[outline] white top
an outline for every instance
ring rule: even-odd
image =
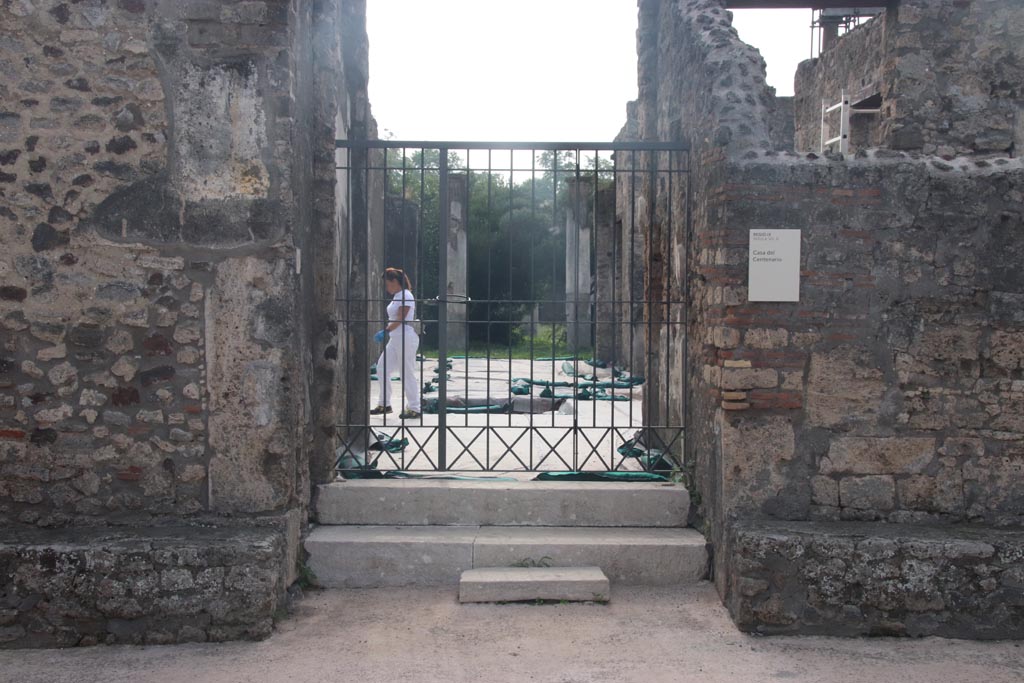
[[[399,309],[405,305],[409,308],[404,321],[411,321],[415,320],[415,299],[413,293],[406,288],[395,294],[392,300],[387,307],[388,321],[398,321]]]

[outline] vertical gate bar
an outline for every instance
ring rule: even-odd
[[[418,218],[417,223],[417,251],[416,268],[417,276],[420,280],[421,292],[421,301],[425,301],[429,295],[425,288],[424,247],[423,241],[424,227],[424,211],[425,177],[425,153],[421,148],[419,158],[419,189],[417,205]],[[425,403],[422,390],[423,386],[422,380],[425,376],[425,368],[426,356],[423,348],[426,326],[421,324],[420,329],[421,337],[420,341],[419,380],[421,387],[421,403]],[[424,439],[421,449],[428,463],[430,460],[425,449],[429,441],[429,436]],[[419,421],[421,428],[424,422],[421,404],[421,415]]]
[[[351,259],[353,252],[352,238],[353,210],[355,203],[353,199],[353,171],[352,167],[353,153],[352,149],[346,148],[345,153],[346,195],[348,211],[347,216],[348,229],[344,237],[347,258],[342,258],[344,289],[344,333],[340,336],[344,337],[344,371],[347,375],[351,372],[353,355],[351,327],[352,317],[351,303],[352,299],[352,276]],[[345,425],[343,431],[347,455],[354,441],[351,396],[347,391],[344,401],[344,414]],[[336,470],[339,463],[335,462]]]
[[[670,391],[671,381],[672,353],[674,349],[674,328],[672,304],[673,294],[674,223],[673,208],[674,203],[673,182],[674,171],[673,160],[673,152],[667,151],[667,223],[668,229],[666,247],[666,270],[663,315],[666,321],[665,326],[666,347],[664,356],[662,360],[665,389],[665,406],[664,415],[660,422],[667,428],[662,432],[666,435],[662,440],[663,444],[670,432],[668,428],[674,422]]]
[[[346,369],[350,376],[350,384],[346,403],[347,421],[350,426],[368,426],[369,383],[368,340],[366,316],[367,296],[365,289],[365,274],[367,263],[367,200],[364,168],[368,151],[364,149],[349,149],[349,197],[351,201],[349,216],[349,226],[348,277],[346,289],[348,316],[346,333],[350,349],[346,362]],[[368,449],[363,449],[364,462]]]
[[[345,189],[348,211],[346,216],[348,225],[344,239],[346,258],[341,258],[341,263],[344,270],[342,280],[344,284],[344,310],[343,333],[339,335],[344,339],[344,364],[343,371],[348,375],[351,370],[352,357],[351,328],[351,281],[352,229],[353,192],[352,177],[352,149],[345,148],[345,170],[346,178]],[[342,431],[347,455],[354,440],[352,418],[351,396],[346,392],[344,400],[344,415],[345,424]],[[335,462],[336,470],[340,462]]]
[[[383,369],[378,366],[378,380],[381,384],[382,392],[384,389],[384,382],[390,382],[390,369],[388,365],[388,359],[386,349],[381,355],[383,362]],[[384,201],[386,201],[387,185],[387,172],[388,154],[389,150],[385,148],[383,150],[383,162],[385,182],[383,191],[385,195]],[[381,242],[381,262],[382,272],[386,265],[386,257],[385,250],[387,241],[386,232],[382,235]],[[367,175],[367,183],[368,193],[372,193],[372,182],[370,174],[371,167],[368,164]],[[373,313],[373,321],[379,324],[381,315],[379,307]],[[375,296],[370,300],[377,306],[381,306],[382,300],[387,298],[382,295],[380,300]],[[385,412],[382,416],[383,424],[385,428],[388,426],[388,414]],[[368,274],[368,292],[374,291],[370,282],[369,271]],[[386,453],[390,453],[386,449],[382,449],[380,457],[384,459]],[[385,350],[389,340],[387,335],[385,335]],[[383,282],[376,283],[378,288],[382,286]],[[368,222],[372,211],[368,211]],[[372,153],[369,153],[368,158],[370,158]],[[372,225],[370,227],[372,231]]]
[[[598,192],[600,180],[598,169],[600,164],[599,159],[599,152],[594,150],[594,178],[592,186],[592,199],[590,235],[587,247],[590,251],[589,263],[591,288],[594,297],[588,297],[588,307],[590,311],[588,327],[589,331],[588,335],[591,340],[592,356],[595,360],[604,360],[597,357],[597,332],[599,328],[597,323],[598,315],[596,278],[597,270],[598,200]],[[597,401],[592,399],[592,422],[591,427],[597,428],[596,414],[597,410]],[[614,386],[614,368],[612,374],[612,383]],[[596,379],[596,365],[593,373]],[[611,403],[614,411],[614,399]]]
[[[465,217],[465,222],[460,226],[465,233],[466,245],[465,252],[460,256],[465,261],[463,268],[465,275],[464,290],[458,304],[463,307],[462,313],[465,324],[464,335],[464,347],[463,352],[465,369],[464,378],[465,403],[468,407],[469,385],[469,373],[468,369],[469,361],[470,327],[469,304],[469,292],[470,214],[469,210],[471,190],[470,152],[467,148],[466,153],[465,192],[462,198],[464,206],[460,205],[460,221]],[[467,410],[464,414],[464,424],[469,427],[471,413]],[[466,453],[468,455],[472,458],[472,454]],[[448,367],[444,367],[445,373]]]
[[[487,394],[490,395],[491,381],[491,337],[492,315],[492,288],[491,283],[492,261],[492,241],[491,226],[486,224],[487,246],[487,284],[486,295],[487,299],[485,320],[486,330],[486,386]],[[487,149],[487,215],[489,220],[491,215],[492,205],[492,149]],[[488,410],[485,420],[488,431],[486,459],[487,469],[491,469],[490,456],[490,439],[491,421],[490,414]]]
[[[487,376],[486,389],[487,395],[490,396],[490,221],[490,150],[487,150],[487,209],[485,221],[483,225],[483,232],[486,241],[484,245],[487,252],[487,289],[483,320],[485,345],[483,354]],[[484,469],[489,470],[492,465],[490,465],[490,417],[490,410],[484,413],[483,421],[486,429],[486,450],[483,456]],[[466,372],[469,373],[469,358],[466,358]],[[471,170],[473,164],[467,164]]]
[[[616,363],[618,362],[617,341],[619,333],[618,324],[618,318],[620,294],[618,290],[617,279],[618,262],[616,257],[621,239],[618,217],[619,152],[613,152],[612,167],[613,196],[611,220],[612,224],[611,293],[612,302],[610,309],[612,318],[610,327],[611,333],[611,350],[612,380],[614,384]],[[612,470],[617,470],[619,465],[616,461],[616,452],[614,443],[616,439],[615,424],[616,411],[613,397],[610,425],[611,453]],[[630,402],[632,402],[633,389],[629,389]],[[614,397],[614,385],[612,391]]]
[[[447,422],[446,418],[447,406],[447,293],[448,287],[447,258],[450,218],[450,208],[448,204],[448,150],[442,147],[439,151],[439,233],[438,280],[438,364],[439,368],[438,399],[438,456],[437,469],[443,471],[447,469]]]
[[[552,225],[558,227],[558,166],[559,152],[555,150],[552,157]],[[554,299],[558,292],[556,250],[552,249],[552,298]],[[551,358],[557,357],[556,346],[557,335],[556,330],[558,316],[553,316],[550,325],[551,335]],[[563,285],[562,296],[554,301],[561,300],[560,310],[564,313],[566,304],[565,297],[565,289]],[[556,426],[555,411],[551,411],[551,428]],[[551,363],[551,382],[555,380],[554,359]],[[550,450],[544,457],[550,456]],[[555,389],[552,384],[552,395]]]
[[[401,179],[402,177],[401,198],[400,204],[402,220],[400,225],[405,226],[405,203],[408,190],[407,176],[408,170],[408,150],[404,146],[401,150],[402,160]],[[419,265],[419,247],[418,238],[420,231],[418,224],[416,226],[417,239],[412,246],[413,254],[411,259],[406,259],[407,265],[410,261],[414,266],[414,273],[418,280],[421,272]],[[415,374],[414,379],[418,385],[419,394],[421,399],[420,414],[418,421],[420,427],[423,423],[422,413],[423,389],[421,379],[423,375],[421,366],[419,373]],[[420,285],[416,283],[412,283],[414,290]],[[419,340],[420,347],[423,340]],[[403,239],[403,249],[405,244]],[[414,318],[414,328],[416,327]],[[413,458],[417,457],[415,453]]]
[[[513,218],[514,196],[515,150],[509,149],[509,166],[507,240],[507,254],[508,282],[507,297],[508,301],[514,299],[513,292],[512,263],[514,256],[512,234],[514,223]],[[512,345],[511,304],[506,309],[506,318],[503,322],[506,328],[507,354],[507,380],[510,387],[512,382]],[[512,427],[512,416],[510,412],[506,420],[508,427]]]
[[[387,211],[387,198],[390,186],[389,177],[393,170],[391,166],[392,162],[385,149],[385,154],[382,173],[383,180],[382,189],[382,223],[380,232],[382,236],[382,275],[384,268],[397,266],[389,266],[389,261],[397,262],[399,256],[391,252],[387,231],[387,221],[383,220]],[[391,393],[393,399],[396,394],[401,398],[399,404],[404,409],[406,398],[404,384],[404,360],[407,349],[407,345],[404,331],[401,326],[395,330],[401,332],[400,343],[400,359],[397,367],[401,390],[396,392],[393,386]],[[406,438],[406,427],[404,421],[399,419],[397,432],[399,440]],[[407,461],[408,455],[404,449],[400,452],[399,461],[401,469],[405,469],[410,465]],[[390,344],[390,333],[386,333],[385,338],[385,344]],[[384,317],[385,329],[390,322],[385,312]],[[382,297],[388,305],[390,303],[386,294]],[[377,283],[378,288],[383,287],[383,280]],[[404,291],[404,282],[399,282]],[[404,255],[404,245],[400,253]],[[396,459],[391,457],[392,462]]]
[[[534,359],[537,355],[534,338],[537,334],[537,327],[534,322],[540,315],[541,308],[537,300],[537,262],[534,251],[530,248],[529,257],[529,378],[534,380]],[[537,150],[529,150],[529,221],[531,225],[535,225],[537,221]],[[534,469],[534,390],[530,384],[529,399],[529,411],[528,416],[529,425],[526,429],[526,434],[529,445],[529,469]],[[555,398],[551,397],[551,407],[554,408]]]
[[[656,328],[660,337],[661,328],[660,321],[655,329],[655,316],[658,304],[657,299],[664,288],[663,284],[664,274],[662,261],[655,267],[652,256],[654,248],[661,250],[662,229],[656,229],[658,197],[657,184],[657,152],[652,151],[647,153],[647,186],[649,200],[646,205],[646,215],[645,283],[644,288],[646,333],[645,344],[646,376],[649,387],[655,380],[653,369],[654,357],[653,349],[660,349],[660,338],[656,343],[654,336]],[[650,392],[651,400],[644,400],[642,415],[648,446],[653,442],[654,431],[651,427],[655,420],[657,396],[655,392]],[[651,469],[651,462],[649,458],[645,468]],[[660,286],[655,290],[656,283]]]
[[[689,324],[690,290],[691,269],[690,264],[691,252],[692,220],[692,172],[690,151],[684,152],[686,163],[685,177],[686,181],[686,222],[683,243],[684,252],[683,261],[684,271],[682,301],[683,367],[682,380],[683,384],[682,389],[683,393],[681,422],[683,443],[682,456],[684,466],[692,461],[687,452],[693,453],[690,449],[689,417],[690,403],[688,378],[691,360],[689,355],[688,346],[690,329]]]
[[[363,262],[361,268],[364,292],[361,310],[360,332],[362,340],[363,360],[360,366],[361,373],[366,379],[358,384],[361,390],[365,385],[365,391],[360,391],[362,404],[359,409],[361,415],[366,415],[366,419],[360,422],[368,425],[370,421],[368,414],[368,407],[371,390],[368,371],[370,363],[369,328],[371,299],[369,286],[370,256],[370,227],[369,223],[370,195],[369,173],[371,150],[366,148],[362,154],[362,175],[360,191],[361,227],[357,255]],[[364,467],[369,465],[366,455],[371,439],[370,431],[367,427],[367,449],[364,453]]]
[[[577,377],[579,373],[580,327],[579,322],[579,287],[580,239],[581,235],[580,206],[581,179],[580,172],[580,151],[575,149],[575,189],[573,193],[574,215],[573,225],[575,232],[574,266],[573,271],[574,281],[572,289],[574,295],[573,308],[573,331],[572,335],[574,356],[574,368]],[[572,440],[572,451],[573,471],[578,470],[579,398],[575,389],[572,393],[574,402]]]
[[[383,178],[381,203],[382,212],[386,213],[390,181],[390,168],[389,149],[385,148],[383,152],[383,159],[381,173]],[[394,256],[389,254],[388,245],[387,225],[386,221],[381,227],[380,233],[381,245],[381,275],[385,268],[389,267],[389,258]],[[400,406],[404,400],[404,384],[400,392],[395,391],[394,387],[390,387],[390,369],[382,375],[378,375],[382,382],[387,382],[391,390],[390,394],[393,402],[396,392],[400,399]],[[403,448],[399,455],[399,468],[404,470],[407,465],[406,460],[406,454]],[[397,435],[400,441],[404,436],[404,424],[399,419]],[[384,341],[385,347],[384,360],[387,368],[387,356],[386,349],[390,342],[390,333],[386,333]],[[405,358],[405,341],[403,333],[400,343],[401,360]],[[378,307],[382,304],[387,307],[390,303],[385,289]],[[383,325],[385,329],[390,322],[387,313],[380,314],[380,307],[377,314],[383,316]],[[385,448],[381,453],[381,458],[388,452],[388,457],[392,462],[396,459]],[[375,285],[379,293],[384,285],[383,279]],[[388,413],[383,414],[384,425],[388,425]],[[399,377],[403,376],[399,360]]]
[[[636,344],[636,327],[634,319],[636,315],[636,281],[633,269],[636,265],[637,215],[637,153],[634,149],[630,154],[630,262],[627,304],[628,323],[630,332],[630,346],[629,350],[630,366],[630,375],[637,375],[633,363],[633,351]],[[633,401],[630,400],[630,427],[633,428]]]

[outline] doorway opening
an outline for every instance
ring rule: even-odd
[[[671,472],[682,464],[685,444],[687,325],[685,290],[689,216],[689,150],[684,143],[562,143],[339,141],[338,175],[351,211],[343,245],[342,287],[338,297],[338,320],[347,390],[338,433],[337,469],[347,476],[386,472]],[[388,323],[385,310],[390,300],[381,277],[385,268],[399,268],[409,276],[416,306],[415,337],[391,336],[399,347],[391,360],[373,336]],[[422,414],[401,420],[404,372],[394,358],[413,357]],[[374,415],[384,381],[392,385],[392,411]]]

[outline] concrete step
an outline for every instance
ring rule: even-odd
[[[314,529],[305,540],[305,548],[311,554],[308,563],[321,586],[346,588],[418,585],[455,585],[464,570],[544,564],[555,567],[600,567],[612,582],[621,584],[662,585],[700,580],[706,574],[707,556],[704,537],[692,529],[665,528],[520,527],[433,526],[322,526]]]
[[[480,602],[506,602],[543,600],[607,602],[610,598],[610,581],[599,567],[505,567],[471,569],[463,572],[459,582],[459,601],[463,603]]]
[[[499,482],[444,480],[348,480],[319,486],[315,507],[319,524],[382,525],[445,525],[640,527],[684,527],[688,521],[689,493],[682,485],[665,483],[573,482]]]

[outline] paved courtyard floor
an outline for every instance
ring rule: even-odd
[[[0,679],[6,683],[172,683],[286,682],[319,683],[398,681],[460,683],[532,681],[562,683],[604,682],[797,683],[1019,683],[1024,680],[1024,642],[979,642],[938,639],[844,639],[813,637],[753,637],[736,632],[709,583],[681,588],[614,588],[610,605],[577,604],[525,605],[459,605],[453,589],[429,588],[310,592],[270,639],[260,642],[141,647],[105,646],[57,651],[0,651]]]
[[[635,458],[625,457],[616,450],[644,424],[642,398],[645,385],[605,390],[622,401],[560,399],[552,406],[552,399],[543,397],[544,386],[533,386],[529,395],[511,396],[510,388],[518,377],[555,382],[569,382],[575,379],[563,371],[563,361],[488,358],[453,358],[447,395],[454,409],[446,415],[447,468],[459,473],[499,472],[514,477],[516,472],[543,470],[603,471],[644,469]],[[400,382],[392,381],[394,414],[370,418],[375,430],[397,440],[406,439],[410,442],[402,452],[380,454],[378,470],[434,470],[438,461],[439,415],[426,413],[418,420],[401,420],[396,416],[402,405]],[[682,429],[664,429],[656,446],[678,453],[682,451]],[[465,405],[481,406],[506,403],[512,397],[517,412],[485,413],[455,412]],[[575,373],[593,373],[599,381],[612,380],[612,371],[576,362]],[[424,378],[433,378],[438,359],[428,358],[418,365]],[[371,388],[370,407],[378,404],[378,381]],[[553,387],[556,396],[573,395],[571,387]],[[437,391],[424,394],[423,401],[437,400]],[[355,442],[355,451],[366,437],[362,432]]]

